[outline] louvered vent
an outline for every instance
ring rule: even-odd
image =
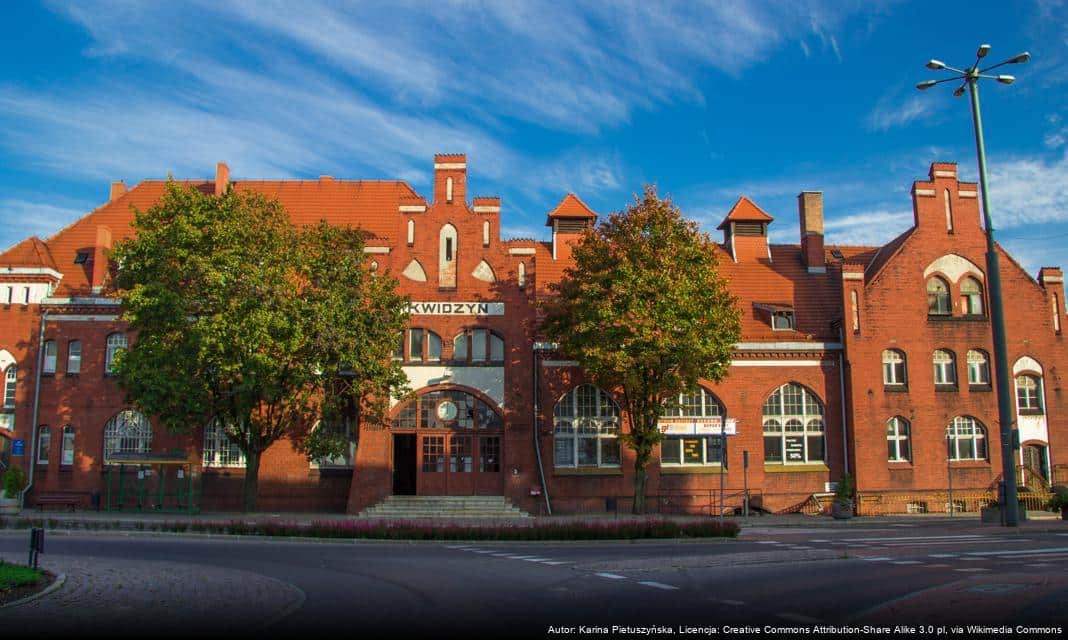
[[[587,228],[588,221],[584,219],[558,219],[557,228],[558,233],[580,234]]]
[[[735,234],[739,236],[764,236],[764,223],[758,222],[743,222],[735,222]]]

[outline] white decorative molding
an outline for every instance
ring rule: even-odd
[[[418,302],[414,301],[409,304],[408,311],[410,315],[450,315],[473,316],[504,316],[505,303],[501,302],[446,302],[440,301]]]
[[[1014,376],[1018,375],[1023,372],[1035,372],[1040,374],[1040,375],[1044,373],[1042,366],[1034,359],[1028,356],[1023,356],[1016,361],[1013,366],[1013,372]]]
[[[119,320],[120,315],[87,314],[83,315],[73,314],[60,314],[56,315],[49,315],[46,320],[49,322],[112,322]]]
[[[364,246],[364,253],[369,254],[390,254],[391,248],[387,246]]]
[[[501,209],[500,206],[479,205],[481,206],[475,206],[472,208],[475,213],[500,213]]]
[[[0,284],[0,303],[15,305],[39,304],[47,298],[52,288],[51,283],[39,282],[5,282]]]
[[[427,209],[426,205],[399,205],[399,212],[404,213],[424,213]]]
[[[103,297],[46,297],[41,302],[42,304],[55,305],[69,305],[92,306],[118,306],[122,304],[121,300]]]
[[[9,365],[17,363],[12,355],[6,350],[0,348],[0,371],[5,371]]]
[[[864,280],[864,274],[861,272],[848,272],[842,271],[842,280],[854,280],[859,281]]]
[[[1043,276],[1042,280],[1044,284],[1045,283],[1063,283],[1063,277],[1059,276]]]
[[[816,351],[820,350],[825,351],[842,350],[842,344],[837,342],[741,342],[734,345],[734,348],[739,351]]]
[[[471,274],[475,279],[489,283],[493,283],[497,281],[492,267],[483,259],[476,267]]]
[[[63,274],[51,268],[39,267],[5,267],[0,270],[0,275],[46,275],[56,278],[57,280],[62,279]]]
[[[425,387],[445,384],[460,385],[478,390],[490,398],[502,409],[505,405],[504,382],[504,367],[480,366],[458,366],[442,365],[440,366],[404,366],[403,370],[408,378],[410,387],[416,391]],[[391,398],[391,406],[395,405],[397,401]]]
[[[402,275],[413,281],[420,282],[427,282],[427,276],[425,271],[417,260],[413,259],[406,267],[402,273]]]
[[[919,197],[935,197],[935,190],[931,189],[915,189],[914,194]]]
[[[977,192],[970,190],[962,190],[957,193],[960,198],[977,198]]]
[[[434,170],[466,170],[466,163],[434,163]]]
[[[521,247],[519,248],[509,248],[508,253],[511,255],[519,256],[534,255],[536,254],[536,248],[529,248]]]
[[[731,360],[731,367],[797,367],[820,366],[821,360]]]
[[[944,170],[936,170],[933,175],[937,178],[941,177],[946,178],[954,178],[958,174],[954,171]]]
[[[946,275],[954,282],[958,281],[964,275],[973,275],[981,281],[984,279],[983,272],[977,265],[966,258],[956,254],[947,254],[937,259],[931,263],[925,268],[924,275],[925,279],[935,272],[940,272]]]

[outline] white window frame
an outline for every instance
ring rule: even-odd
[[[79,340],[71,340],[68,344],[68,350],[67,375],[79,375],[82,361],[82,342]]]
[[[228,437],[222,422],[213,417],[205,427],[202,447],[203,459],[203,467],[208,468],[244,468],[246,464],[246,457],[241,448]]]
[[[707,466],[722,467],[722,439],[717,435],[674,435],[666,434],[661,444],[661,467],[688,468]],[[722,405],[716,397],[702,386],[695,391],[679,394],[676,405],[665,410],[664,417],[718,417],[725,421],[726,416]],[[701,461],[687,462],[683,454],[686,441],[697,440],[701,455]],[[673,460],[667,459],[665,444],[678,442],[678,457]],[[720,459],[710,460],[710,453],[718,447]]]
[[[926,289],[928,305],[928,315],[947,316],[952,315],[951,293],[949,283],[944,279],[938,276],[933,276],[926,281]],[[944,291],[933,291],[932,289],[937,288],[940,284]]]
[[[4,383],[3,408],[14,408],[16,403],[17,383],[17,365],[12,364],[4,371]]]
[[[153,428],[147,417],[133,409],[126,409],[117,413],[106,423],[104,431],[104,465],[115,464],[110,460],[113,453],[150,453],[153,434]]]
[[[575,387],[559,399],[554,408],[554,468],[620,468],[622,460],[621,444],[619,440],[620,420],[620,408],[606,391],[590,384],[583,384]],[[592,462],[578,462],[583,443],[594,445],[596,461]],[[610,456],[614,449],[616,460],[612,462]],[[559,456],[563,452],[569,453],[566,459]]]
[[[61,466],[73,466],[75,455],[76,434],[73,426],[68,424],[63,427],[61,433],[61,455],[60,462]]]
[[[988,386],[991,384],[990,379],[990,361],[988,356],[985,351],[973,349],[968,351],[966,356],[968,373],[968,384],[974,386]]]
[[[1016,397],[1016,403],[1018,414],[1025,415],[1039,415],[1044,414],[1043,389],[1041,377],[1031,373],[1021,373],[1015,377]],[[1021,384],[1021,380],[1032,384]]]
[[[44,344],[44,353],[42,373],[45,374],[55,374],[57,363],[57,345],[55,340],[46,340]]]
[[[907,360],[905,354],[899,350],[893,349],[887,349],[882,352],[882,358],[883,382],[884,386],[899,387],[903,387],[907,386]]]
[[[943,349],[936,349],[932,355],[933,379],[936,386],[948,387],[957,385],[955,357],[951,351]]]
[[[106,345],[105,374],[110,376],[114,374],[114,357],[120,350],[124,350],[128,348],[128,337],[123,333],[113,333],[107,336]]]
[[[36,461],[38,465],[47,466],[49,463],[49,457],[51,445],[51,430],[49,426],[43,425],[39,427],[36,457]]]
[[[962,314],[972,316],[983,316],[985,313],[985,309],[982,283],[973,277],[969,276],[963,279],[960,286],[962,306]],[[966,287],[974,287],[974,291],[966,291]]]
[[[827,464],[826,429],[824,406],[821,400],[806,387],[798,383],[792,382],[781,386],[771,393],[764,403],[762,411],[762,417],[764,440],[764,465],[794,465]],[[787,438],[801,438],[802,446],[802,460],[790,461],[787,454]],[[768,460],[768,450],[766,445],[769,438],[778,438],[781,460]],[[796,406],[787,407],[786,400],[787,390],[796,389],[799,393],[800,411],[795,410]],[[821,458],[813,457],[809,443],[809,438],[821,438]]]
[[[502,364],[505,359],[505,343],[502,337],[492,330],[482,327],[474,327],[462,331],[453,338],[453,362],[467,362],[481,364]]]
[[[986,430],[982,423],[970,416],[958,416],[953,419],[946,429],[949,459],[953,461],[986,461],[988,456]],[[969,443],[971,451],[971,456],[961,456],[962,443]]]
[[[912,457],[911,426],[909,422],[900,416],[894,416],[887,421],[887,444],[888,462],[911,462]]]

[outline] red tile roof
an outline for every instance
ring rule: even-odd
[[[37,267],[58,270],[55,262],[47,245],[34,235],[20,242],[0,255],[0,267]]]
[[[568,193],[554,209],[548,214],[546,226],[552,226],[552,219],[563,218],[577,219],[598,218],[597,214],[573,193]]]
[[[726,228],[730,222],[746,221],[755,222],[770,222],[775,219],[767,213],[745,196],[741,196],[734,205],[728,214],[717,228],[721,230]]]

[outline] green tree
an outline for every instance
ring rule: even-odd
[[[549,286],[554,295],[545,304],[546,316],[542,328],[547,337],[558,342],[562,351],[574,358],[599,386],[617,391],[625,410],[628,429],[620,436],[624,444],[635,452],[634,513],[644,513],[648,465],[654,448],[664,438],[656,425],[665,408],[677,405],[679,393],[695,389],[699,379],[718,381],[727,375],[733,347],[740,337],[740,315],[735,299],[728,291],[725,279],[718,273],[715,243],[691,221],[685,219],[668,198],[660,199],[653,186],[646,186],[643,197],[585,232],[573,249],[574,267],[567,269],[560,282]]]
[[[124,303],[123,318],[137,337],[131,349],[116,356],[116,375],[133,404],[174,432],[191,432],[215,418],[247,458],[242,500],[246,510],[255,511],[261,454],[282,436],[290,437],[312,457],[341,454],[343,443],[336,438],[308,437],[315,420],[348,413],[371,423],[383,421],[390,393],[403,390],[407,379],[390,357],[397,335],[407,324],[406,299],[396,294],[396,280],[372,273],[366,262],[360,231],[321,224],[297,230],[282,205],[263,196],[232,189],[218,197],[170,182],[161,200],[147,211],[135,211],[135,235],[117,244],[111,255],[115,268],[112,286]]]

